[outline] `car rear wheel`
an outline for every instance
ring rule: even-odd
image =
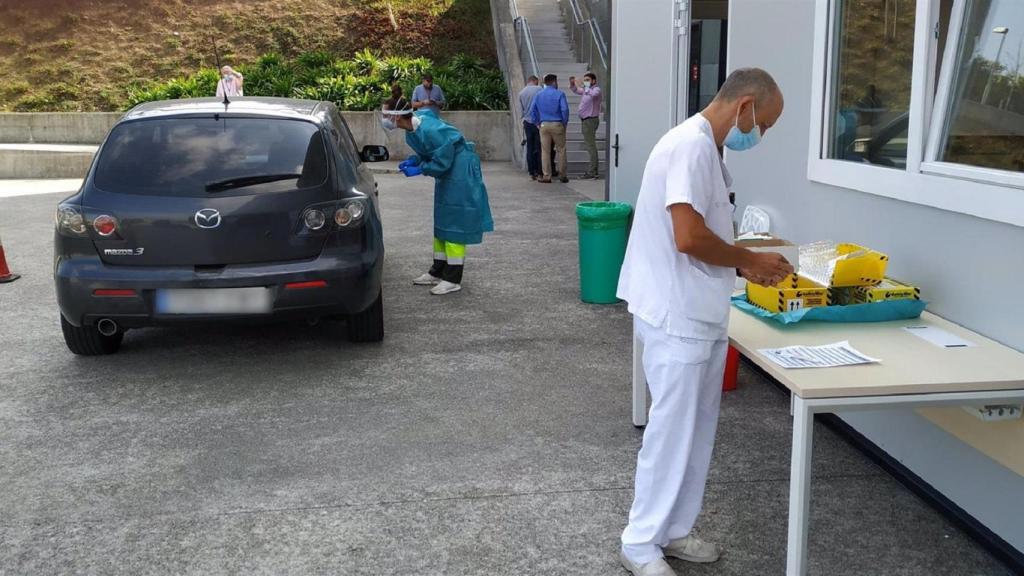
[[[362,312],[348,316],[348,325],[349,339],[353,342],[379,342],[383,340],[384,334],[383,309],[382,293],[379,293],[377,298],[371,306]]]
[[[76,327],[71,324],[61,315],[60,322],[66,345],[73,354],[87,356],[93,356],[115,354],[119,349],[123,339],[123,332],[119,331],[111,336],[105,336],[99,332],[95,326],[84,326]]]

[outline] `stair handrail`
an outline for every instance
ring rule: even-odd
[[[577,42],[582,41],[583,35],[578,32],[582,30],[589,33],[589,42],[587,42],[587,62],[589,66],[594,67],[593,54],[595,46],[599,58],[604,76],[608,75],[608,47],[597,23],[593,17],[585,19],[581,8],[577,0],[559,0],[563,6],[562,2],[567,2],[573,21],[569,28],[573,45],[577,52],[578,57],[583,58],[583,46]]]
[[[540,69],[532,37],[532,32],[529,25],[528,19],[524,16],[520,15],[516,0],[509,0],[511,13],[513,18],[513,22],[516,33],[517,46],[521,52],[525,48],[527,58],[524,64],[529,66],[528,74],[526,76],[534,75],[540,78]]]

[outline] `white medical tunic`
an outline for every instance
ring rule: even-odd
[[[732,204],[729,199],[730,176],[719,154],[709,122],[698,113],[670,131],[656,145],[647,163],[635,211],[635,216],[617,291],[618,298],[627,301],[629,311],[644,322],[673,336],[703,340],[721,340],[727,337],[729,306],[735,280],[735,269],[711,265],[679,252],[675,242],[670,207],[682,203],[690,204],[704,219],[709,229],[727,243],[733,244]]]

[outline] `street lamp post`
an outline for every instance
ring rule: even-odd
[[[999,34],[1001,37],[999,47],[987,82],[982,96],[981,103],[986,104],[988,99],[995,72],[999,65],[1001,54],[1006,37],[1009,31],[1009,27],[997,27],[992,30],[992,34]]]
[[[1009,110],[1011,106],[1014,93],[1016,86],[1019,81],[1019,74],[1021,66],[1021,62],[1022,48],[1024,48],[1024,37],[1019,42],[1017,54],[1015,62],[1015,70],[1009,93],[1007,97],[1006,102],[1003,108],[1005,110]]]

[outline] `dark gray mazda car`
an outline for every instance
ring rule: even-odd
[[[118,351],[125,329],[179,323],[295,317],[307,319],[346,317],[352,341],[379,341],[384,337],[381,280],[384,251],[374,178],[364,163],[388,159],[387,149],[370,145],[359,151],[341,114],[332,103],[272,98],[238,98],[229,103],[215,99],[178,100],[143,104],[128,112],[105,139],[79,192],[59,204],[56,215],[55,280],[65,344],[75,354],[100,355]]]

